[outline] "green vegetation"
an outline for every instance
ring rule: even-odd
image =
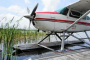
[[[17,29],[17,28],[19,25],[19,21],[21,21],[23,17],[22,17],[18,20],[17,21],[17,25],[13,24],[11,27],[10,25],[14,19],[14,16],[11,20],[4,25],[2,23],[0,30],[0,43],[3,43],[3,52],[2,50],[3,56],[3,60],[12,60],[13,58],[11,57],[13,57],[12,54],[13,50],[12,47],[15,46],[13,45],[18,43],[18,41],[24,40],[25,44],[27,39],[28,41],[32,40],[40,40],[38,39],[42,36],[45,36],[46,34],[47,33],[37,32],[37,30],[31,30],[21,29]],[[4,17],[2,20],[5,19]],[[16,58],[14,59],[15,60],[16,60]],[[29,33],[29,31],[30,31],[30,32]]]

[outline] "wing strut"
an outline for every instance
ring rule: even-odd
[[[68,27],[65,31],[66,31],[71,28],[71,27],[77,23],[83,18],[90,13],[90,10],[89,10],[78,19]]]

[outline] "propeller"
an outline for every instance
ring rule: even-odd
[[[32,11],[30,15],[30,11],[28,7],[27,6],[27,11],[29,15],[25,15],[24,17],[28,19],[29,19],[30,23],[29,24],[29,31],[30,29],[31,20],[34,26],[34,23],[33,22],[36,15],[36,13],[35,13],[37,9],[38,5],[38,2]],[[30,37],[29,36],[29,38],[30,38]]]
[[[32,21],[33,22],[36,15],[35,13],[37,9],[38,5],[38,2],[32,11],[31,14],[29,9],[27,6],[27,10],[28,14],[30,14],[30,15],[26,15],[24,17],[30,20],[30,23],[31,23],[31,19]],[[29,25],[29,30],[30,28],[30,24]]]
[[[37,9],[38,5],[38,3],[37,3],[30,15],[25,15],[24,17],[29,19],[30,20],[34,20],[35,16],[35,13]],[[30,13],[30,11],[28,7],[27,8],[27,12]]]

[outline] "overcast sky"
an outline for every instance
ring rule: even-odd
[[[15,17],[14,18],[13,24],[15,24],[17,20],[23,16],[23,15],[28,14],[27,11],[27,6],[30,10],[31,12],[32,10],[37,3],[39,3],[39,5],[37,11],[37,12],[44,11],[54,11],[61,8],[73,3],[79,0],[0,0],[0,19],[1,22],[0,23],[1,25],[3,23],[4,24],[13,18],[11,17]],[[19,24],[19,28],[24,28],[28,29],[29,24],[29,20],[25,18],[22,19],[24,20],[21,20]],[[5,17],[8,19],[4,19],[2,22],[1,19],[2,20],[4,16]],[[35,29],[34,28],[31,24],[31,29]]]

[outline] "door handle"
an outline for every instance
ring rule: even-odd
[[[52,17],[50,18],[54,18],[56,17]]]

